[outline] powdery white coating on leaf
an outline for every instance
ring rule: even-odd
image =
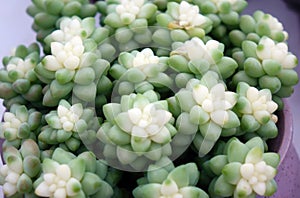
[[[276,43],[271,39],[267,37],[263,37],[260,41],[258,47],[256,51],[257,56],[262,60],[272,59],[278,61],[284,69],[292,69],[296,67],[297,65],[297,57],[294,55],[288,52],[288,48],[287,44],[283,42],[279,43]]]
[[[118,15],[119,15],[121,19],[128,19],[128,24],[129,24],[135,20],[137,15],[139,14],[141,8],[144,4],[144,0],[120,0],[120,4],[116,6],[116,11]]]
[[[167,197],[169,196],[173,196],[171,195],[177,194],[178,190],[178,186],[177,186],[176,182],[175,182],[172,180],[169,179],[167,180],[162,184],[161,189],[161,191],[160,189],[162,195]]]
[[[240,167],[240,173],[242,177],[238,183],[236,189],[237,192],[245,191],[246,195],[250,195],[253,191],[257,194],[262,196],[266,193],[266,189],[267,183],[275,177],[276,173],[276,169],[271,166],[266,164],[266,162],[262,160],[261,154],[262,154],[260,149],[256,148],[255,148],[250,152],[249,152],[246,158],[246,162]]]
[[[241,179],[238,183],[236,189],[238,189],[239,192],[244,192],[244,194],[249,195],[252,193],[252,189],[250,185],[245,179]]]
[[[83,112],[83,108],[81,104],[73,104],[69,109],[66,107],[62,105],[59,105],[57,109],[57,113],[62,127],[65,131],[73,131],[75,126],[76,122],[78,122]]]
[[[266,15],[264,16],[266,17],[263,17],[264,22],[266,22],[272,30],[276,30],[281,31],[283,30],[283,26],[281,22],[279,22],[277,18],[272,16],[273,15],[268,14]]]
[[[140,52],[138,52],[133,60],[133,67],[141,67],[145,66],[149,64],[158,64],[159,62],[159,57],[155,56],[153,52],[150,48],[145,48],[147,49],[144,49]]]
[[[209,91],[207,87],[206,86],[198,85],[199,86],[195,86],[193,92],[193,96],[195,100],[198,104],[202,104],[204,100],[205,100],[209,93]]]
[[[162,138],[165,136],[164,132],[169,133],[169,131],[165,129],[165,124],[169,122],[172,117],[171,113],[165,110],[160,109],[156,109],[155,105],[150,103],[143,107],[138,108],[138,107],[133,108],[128,110],[127,114],[133,126],[131,131],[127,131],[130,133],[134,136],[137,137],[149,138],[150,139],[157,142],[163,142]]]
[[[61,21],[60,25],[60,29],[55,31],[51,33],[51,36],[54,41],[61,42],[65,42],[70,41],[73,37],[78,36],[80,36],[83,30],[81,23],[81,19],[77,18],[73,17],[75,18],[65,18]]]
[[[65,44],[63,44],[59,42],[52,42],[51,45],[51,51],[52,55],[45,56],[44,63],[45,68],[51,71],[56,71],[60,69],[65,68],[71,70],[75,70],[81,67],[82,60],[84,53],[84,48],[82,39],[78,36],[75,36],[69,41]]]
[[[18,171],[10,169],[7,164],[6,166],[6,164],[0,167],[0,175],[4,178],[3,191],[5,195],[9,197],[13,195],[17,192],[17,183],[21,174],[22,171],[23,173],[23,170],[18,170]],[[22,167],[23,166],[19,167],[22,168]]]
[[[199,60],[204,59],[210,63],[210,64],[214,64],[215,63],[212,57],[211,52],[213,50],[218,49],[218,48],[220,44],[219,42],[215,40],[212,40],[208,41],[205,45],[204,42],[202,40],[196,37],[195,37],[190,40],[187,41],[181,46],[171,53],[178,54],[180,54],[185,56],[190,60]]]
[[[4,184],[2,188],[3,188],[3,191],[5,195],[10,196],[14,195],[17,191],[17,189],[16,185],[12,184],[7,182],[7,183]]]
[[[177,183],[171,179],[166,179],[161,185],[160,190],[160,194],[159,198],[184,198],[190,192],[183,192],[180,190],[185,188],[178,188]]]
[[[194,100],[196,101],[198,105],[202,107],[203,110],[209,114],[211,119],[217,124],[220,126],[223,126],[229,120],[229,116],[228,111],[232,109],[235,104],[236,104],[237,100],[236,94],[233,92],[225,91],[225,88],[223,84],[219,83],[210,89],[210,92],[206,86],[199,84],[194,87],[192,92]]]
[[[71,170],[68,165],[64,164],[57,166],[55,173],[44,173],[43,178],[43,182],[40,183],[35,190],[35,194],[39,196],[46,197],[56,197],[65,198],[69,196],[74,196],[78,193],[73,192],[71,187],[70,189],[70,184],[73,180],[73,183],[78,181],[76,179],[71,177]]]
[[[246,93],[246,96],[248,100],[249,100],[251,105],[250,109],[251,109],[249,113],[252,113],[256,119],[257,121],[262,122],[260,121],[266,117],[271,118],[275,123],[277,120],[277,116],[273,114],[277,109],[278,107],[277,103],[275,103],[272,99],[270,91],[264,90],[259,90],[254,87],[249,87]]]
[[[26,60],[19,59],[16,64],[12,63],[9,63],[6,67],[6,68],[8,72],[11,71],[15,70],[19,72],[21,78],[24,78],[28,72],[32,70],[35,66],[31,60],[29,59],[24,59]]]
[[[273,15],[267,14],[263,14],[263,15],[260,19],[259,17],[259,22],[262,22],[267,24],[272,32],[283,32],[285,38],[283,39],[286,40],[288,39],[288,33],[285,31],[284,30],[283,24],[275,17],[271,16]]]
[[[15,116],[16,115],[10,112],[5,112],[4,117],[4,122],[2,126],[4,127],[4,130],[8,128],[13,128],[18,129],[22,123],[24,121],[22,121],[18,118]]]
[[[186,29],[194,28],[195,27],[200,26],[206,22],[207,21],[206,17],[200,14],[199,11],[199,7],[188,3],[186,1],[182,1],[179,6],[179,15],[177,19],[180,26],[184,27]]]
[[[23,115],[21,118],[19,115],[19,117],[14,114],[10,112],[5,112],[3,117],[4,121],[5,122],[2,122],[0,126],[1,128],[0,133],[0,137],[4,138],[4,135],[5,131],[9,131],[11,141],[12,140],[19,138],[17,137],[18,131],[22,124],[23,123],[27,121],[28,115]]]

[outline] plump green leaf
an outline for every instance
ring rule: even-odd
[[[238,162],[233,162],[224,166],[223,170],[222,168],[222,174],[225,181],[233,185],[236,185],[239,181],[241,179],[240,168],[242,164]]]
[[[209,166],[212,172],[217,175],[220,175],[222,172],[223,167],[228,163],[227,156],[225,155],[218,155],[209,160]]]
[[[248,152],[249,152],[249,148],[244,144],[242,143],[238,140],[235,140],[231,141],[228,147],[227,156],[228,154],[228,161],[231,162],[238,162],[243,163],[245,159]]]

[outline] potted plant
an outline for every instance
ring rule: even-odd
[[[129,0],[85,1],[36,0],[27,9],[27,13],[34,18],[33,28],[37,33],[37,42],[29,46],[19,45],[11,55],[3,58],[4,68],[0,70],[0,95],[7,110],[4,114],[0,134],[3,139],[2,152],[5,164],[0,169],[0,182],[7,197],[166,197],[239,197],[272,196],[278,188],[275,179],[281,157],[285,156],[284,148],[275,149],[276,141],[289,138],[286,120],[281,112],[286,108],[282,99],[290,96],[299,78],[294,68],[298,65],[297,57],[289,51],[287,43],[288,35],[279,21],[271,15],[258,10],[251,15],[241,14],[247,5],[246,0],[202,1]],[[100,21],[96,22],[98,12]]]

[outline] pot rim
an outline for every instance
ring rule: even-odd
[[[284,109],[278,112],[279,122],[277,123],[278,129],[278,136],[272,140],[268,141],[269,149],[271,152],[275,152],[279,154],[280,156],[280,161],[279,166],[282,164],[284,159],[285,159],[288,152],[292,144],[293,132],[293,116],[291,110],[291,108],[287,99],[283,99],[284,105]]]

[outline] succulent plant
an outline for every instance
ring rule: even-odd
[[[135,91],[139,93],[143,93],[149,90],[152,90],[156,87],[160,88],[164,87],[171,88],[173,81],[165,72],[168,68],[167,63],[169,57],[161,57],[155,56],[153,52],[149,47],[141,51],[134,51],[130,53],[126,52],[121,53],[118,59],[118,63],[116,63],[112,66],[110,70],[110,74],[116,79],[118,84],[116,89],[118,89],[118,94],[122,95],[127,94],[133,93]]]
[[[122,52],[137,49],[139,45],[151,45],[152,41],[152,31],[151,27],[155,22],[155,18],[157,11],[157,6],[150,1],[146,0],[122,0],[118,1],[98,1],[96,4],[101,13],[100,21],[103,26],[110,30],[110,37],[104,42],[99,46],[100,50],[104,55],[107,59],[112,60],[118,56]]]
[[[192,37],[198,37],[203,38],[208,31],[209,31],[211,27],[211,23],[210,19],[206,17],[199,13],[199,7],[189,3],[185,1],[180,2],[180,4],[175,2],[169,2],[167,5],[167,9],[165,13],[158,14],[156,19],[159,25],[163,27],[169,28],[174,31],[173,35],[177,35],[175,30],[184,30],[182,31],[177,31],[177,34],[185,34],[187,38]],[[177,39],[174,37],[172,38],[172,31],[171,32],[171,38],[175,41],[182,41]]]
[[[255,132],[264,138],[275,138],[278,134],[278,130],[276,124],[279,118],[273,113],[277,110],[278,106],[272,99],[272,95],[269,89],[265,89],[259,90],[254,87],[251,87],[247,84],[243,82],[238,83],[237,93],[239,94],[239,98],[236,105],[235,109],[237,113],[241,119],[241,131],[244,133],[251,132]]]
[[[6,197],[19,197],[23,194],[29,196],[33,196],[33,183],[39,175],[41,170],[40,151],[39,147],[34,141],[30,139],[26,139],[22,144],[19,150],[11,146],[7,147],[3,150],[4,160],[6,164],[0,167],[0,182],[3,187],[3,191]]]
[[[118,1],[114,1],[98,2],[98,7],[102,12],[105,16],[104,23],[105,24],[113,28],[130,27],[128,28],[143,27],[139,25],[147,26],[148,22],[151,18],[156,13],[157,7],[149,1],[145,0],[122,0]]]
[[[227,196],[242,197],[255,197],[255,195],[266,196],[270,196],[276,191],[277,187],[276,183],[274,180],[279,162],[279,156],[277,153],[265,152],[263,140],[258,137],[256,137],[251,139],[244,144],[235,138],[228,141],[226,149],[223,155],[217,155],[210,159],[209,164],[210,169],[216,176],[210,184],[210,192],[212,196],[229,197]]]
[[[2,146],[4,148],[10,145],[15,147],[18,149],[22,142],[23,141],[27,139],[31,139],[36,140],[36,137],[39,133],[39,128],[41,127],[42,115],[41,113],[33,109],[28,109],[25,107],[27,106],[14,104],[10,109],[10,112],[5,112],[3,118],[4,119],[0,126],[0,134],[1,138],[5,138],[5,141]]]
[[[158,198],[156,197],[164,198],[169,197],[176,198],[199,197],[204,198],[208,198],[208,195],[201,189],[196,186],[200,174],[197,168],[196,164],[192,163],[185,164],[175,167],[172,163],[164,167],[161,167],[156,164],[154,165],[150,165],[146,177],[139,180],[140,182],[139,186],[133,190],[133,196],[136,198],[140,198],[144,197],[151,198]]]
[[[238,47],[241,47],[242,41],[246,39],[257,43],[261,37],[267,36],[277,42],[283,42],[287,40],[288,38],[288,33],[285,31],[281,22],[279,22],[277,18],[269,14],[267,14],[262,11],[258,10],[252,15],[254,16],[248,15],[241,15],[240,20],[239,29],[232,30],[229,34],[230,42],[231,40],[232,44]]]
[[[43,99],[43,105],[48,106],[56,106],[61,98],[62,100],[72,94],[75,98],[83,102],[90,102],[95,100],[97,93],[97,85],[99,81],[102,82],[103,78],[108,81],[109,79],[105,77],[109,67],[109,63],[105,60],[101,59],[98,51],[96,50],[97,46],[98,38],[94,39],[94,36],[100,34],[95,27],[95,20],[91,18],[86,18],[81,21],[77,18],[64,18],[61,23],[61,30],[54,31],[50,36],[51,55],[46,55],[41,62],[36,66],[35,70],[40,80],[47,84],[45,88],[45,93]]]
[[[142,168],[146,165],[147,161],[153,160],[157,162],[161,157],[172,154],[170,143],[173,137],[177,132],[176,128],[173,125],[174,119],[168,109],[167,101],[158,99],[157,93],[151,90],[141,94],[122,95],[120,103],[109,103],[103,106],[104,115],[106,120],[98,131],[97,136],[104,144],[104,158],[109,159],[114,158],[119,161],[121,165],[129,165],[137,169]]]
[[[246,0],[152,0],[114,0],[98,1],[76,0],[33,0],[27,11],[34,19],[33,28],[45,54],[40,55],[38,44],[18,46],[11,55],[3,59],[4,68],[0,70],[0,95],[6,108],[0,128],[0,137],[4,139],[2,152],[5,165],[0,167],[0,181],[6,197],[123,198],[128,197],[143,198],[236,197],[272,196],[278,186],[274,180],[280,160],[279,154],[268,151],[270,144],[268,140],[277,137],[279,132],[277,127],[278,113],[283,107],[282,98],[290,96],[299,80],[295,68],[298,63],[297,57],[288,50],[288,34],[277,18],[258,10],[252,15],[241,15],[247,4]]]
[[[43,44],[46,37],[53,31],[57,28],[57,22],[64,16],[68,17],[77,16],[81,18],[92,17],[96,15],[97,11],[97,7],[89,2],[88,0],[70,0],[66,1],[60,0],[35,0],[27,9],[27,13],[34,18],[33,28],[37,33],[37,40]]]
[[[226,88],[224,84],[217,82],[219,81],[217,73],[213,72],[207,72],[202,78],[201,80],[195,79],[188,81],[186,88],[180,90],[175,96],[178,102],[178,104],[184,113],[188,113],[190,122],[197,126],[194,130],[199,131],[195,136],[194,143],[199,151],[199,155],[202,156],[208,153],[212,148],[222,133],[226,133],[229,129],[233,129],[233,135],[235,133],[234,129],[240,125],[240,122],[237,116],[232,110],[237,101],[238,96],[235,92],[226,91]]]
[[[40,60],[40,50],[37,44],[34,43],[27,47],[23,45],[18,46],[13,52],[11,56],[4,57],[3,60],[4,67],[0,71],[0,92],[1,98],[5,99],[4,105],[9,108],[12,104],[16,103],[21,104],[28,104],[35,106],[41,106],[40,101],[42,97],[42,90],[44,85],[39,81],[34,71],[35,66],[37,65]]]
[[[95,18],[93,17],[87,17],[82,19],[76,16],[68,17],[65,16],[60,19],[59,26],[59,28],[55,30],[44,39],[45,41],[46,46],[44,46],[44,49],[49,47],[49,53],[50,53],[51,42],[56,42],[65,43],[69,41],[74,37],[79,36],[84,40],[89,38],[88,42],[91,44],[86,43],[85,46],[90,45],[94,46],[93,42],[99,43],[100,42],[107,38],[108,34],[109,34],[109,30],[103,27],[95,27]]]
[[[51,160],[50,158],[44,159],[42,163],[42,172],[40,177],[36,180],[34,184],[35,188],[35,194],[39,196],[46,197],[84,197],[88,196],[95,197],[101,195],[101,197],[111,197],[113,194],[113,189],[104,179],[107,174],[107,167],[104,165],[99,165],[94,155],[90,152],[84,152],[77,156],[60,148],[54,150]]]
[[[40,133],[38,137],[39,145],[46,148],[52,145],[65,144],[67,149],[74,152],[79,149],[82,145],[82,141],[81,137],[91,136],[88,139],[91,140],[95,138],[96,132],[91,126],[94,122],[98,123],[98,120],[93,119],[94,117],[94,113],[93,109],[89,108],[84,108],[81,103],[77,103],[71,106],[66,100],[61,100],[58,106],[56,111],[52,111],[45,115],[45,119],[48,124],[42,127]],[[85,143],[91,144],[93,142],[86,142],[87,138],[84,138]]]
[[[252,86],[258,86],[262,89],[269,89],[273,95],[281,110],[282,108],[282,103],[281,98],[288,97],[293,93],[293,87],[299,80],[297,72],[292,69],[298,64],[298,60],[296,56],[289,52],[287,44],[283,42],[277,43],[273,40],[265,36],[259,40],[258,44],[252,41],[247,40],[242,43],[242,48],[243,50],[240,54],[240,51],[235,52],[233,56],[240,60],[240,64],[241,70],[233,76],[232,85],[236,86],[238,82],[242,81],[247,83]],[[290,79],[287,82],[286,79]]]
[[[206,72],[210,71],[214,71],[221,75],[224,81],[225,80],[230,77],[238,66],[234,59],[227,57],[223,55],[224,51],[224,45],[216,40],[208,40],[205,44],[200,38],[195,37],[180,45],[171,52],[171,55],[168,61],[169,66],[179,73],[177,75],[178,82],[175,78],[176,85],[182,88],[185,87],[185,84],[181,85],[180,79],[186,79],[185,81],[192,78],[193,76],[200,79]]]
[[[168,28],[169,30],[165,30],[161,28],[157,30],[157,31],[153,33],[153,38],[154,42],[162,44],[159,40],[163,40],[158,36],[165,34],[164,37],[165,39],[169,38],[170,45],[171,47],[172,42],[183,42],[193,37],[197,37],[202,38],[210,31],[212,27],[212,23],[210,19],[202,15],[199,11],[199,7],[188,2],[184,1],[179,3],[175,2],[168,2],[167,6],[167,10],[163,13],[159,13],[156,18],[158,24],[162,27]]]

